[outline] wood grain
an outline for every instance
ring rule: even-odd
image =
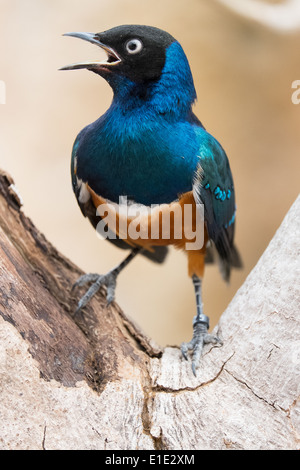
[[[264,254],[222,316],[216,331],[225,344],[221,347],[206,346],[196,379],[192,374],[190,363],[183,359],[177,347],[160,348],[136,326],[114,302],[108,309],[102,290],[92,301],[81,316],[73,317],[78,293],[71,292],[71,286],[82,272],[55,249],[25,215],[12,185],[11,177],[1,171],[0,179],[0,449],[187,449],[299,449],[299,378],[300,374],[299,307],[299,218],[300,198],[294,203]]]

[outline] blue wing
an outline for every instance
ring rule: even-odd
[[[195,178],[193,188],[196,202],[204,204],[204,211],[205,221],[209,237],[213,241],[220,259],[221,263],[223,277],[228,281],[231,267],[241,267],[242,263],[239,255],[234,245],[234,234],[236,210],[234,184],[228,159],[225,152],[219,143],[209,134],[204,129],[198,128],[196,132],[199,139],[199,166]]]
[[[84,135],[85,129],[79,133],[79,134],[75,140],[72,151],[71,164],[71,172],[72,184],[73,190],[82,213],[91,223],[95,230],[99,222],[100,218],[96,213],[96,209],[91,199],[81,203],[79,196],[80,196],[80,188],[76,174],[76,154],[80,139]],[[152,261],[158,263],[163,263],[168,253],[168,247],[162,246],[153,247],[152,252],[144,250],[141,254]],[[119,248],[127,250],[133,248],[123,240],[119,238],[113,238],[108,237],[107,240]]]

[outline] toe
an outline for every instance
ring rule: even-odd
[[[187,361],[188,359],[188,351],[193,351],[195,346],[195,340],[194,338],[189,342],[183,342],[181,345],[181,352],[183,356]]]
[[[186,343],[182,343],[181,346],[181,351],[182,355],[186,361],[187,359],[188,361],[188,344]]]
[[[107,306],[108,306],[114,301],[115,297],[115,289],[113,287],[109,286],[107,289],[107,294],[106,298],[107,302]]]
[[[198,367],[200,363],[204,345],[209,343],[223,345],[221,339],[216,336],[207,333],[207,325],[201,322],[194,325],[194,331],[192,340],[190,342],[181,344],[181,352],[185,360],[188,360],[188,355],[189,351],[192,351],[192,363],[191,365],[194,376],[196,376],[196,372]]]
[[[223,345],[223,344],[222,340],[218,337],[210,334],[206,334],[204,338],[204,344],[210,344],[208,343],[217,344]]]
[[[98,291],[100,287],[100,283],[98,282],[94,282],[88,290],[80,300],[79,299],[78,305],[76,311],[76,313],[81,309],[87,305],[88,303],[97,292]]]
[[[196,342],[193,350],[192,361],[192,370],[195,376],[196,376],[196,370],[198,367],[199,366],[203,348],[204,340],[203,336],[202,336],[198,338],[197,337],[197,342]]]
[[[72,290],[73,290],[77,287],[81,287],[90,282],[95,282],[99,276],[98,274],[90,273],[89,274],[85,274],[79,277],[73,285],[71,289]]]

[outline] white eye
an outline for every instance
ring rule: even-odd
[[[130,39],[126,44],[126,49],[129,54],[135,54],[139,53],[142,49],[143,47],[143,43],[138,39]]]

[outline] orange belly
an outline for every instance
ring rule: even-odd
[[[144,206],[133,205],[120,205],[111,203],[95,193],[88,185],[87,188],[92,198],[93,204],[97,208],[98,214],[107,225],[111,231],[121,238],[132,247],[140,247],[152,251],[152,246],[163,246],[172,245],[179,249],[183,249],[187,253],[188,259],[188,270],[191,277],[194,273],[199,277],[203,277],[204,269],[204,265],[205,249],[208,239],[207,231],[204,225],[203,216],[197,207],[192,192],[188,192],[182,195],[179,200],[169,204],[158,205],[152,208]]]

